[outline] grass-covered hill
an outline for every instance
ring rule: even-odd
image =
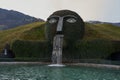
[[[45,26],[41,26],[45,23],[43,22],[36,22],[34,23],[22,26],[12,29],[0,31],[0,50],[1,52],[1,48],[2,50],[6,43],[7,43],[11,44],[13,41],[18,40],[35,40],[35,41],[39,40],[43,40],[45,36],[44,35],[44,28],[43,27]]]
[[[63,51],[64,51],[63,57],[74,58],[105,58],[107,57],[113,52],[120,49],[120,46],[114,46],[112,42],[116,41],[119,42],[120,40],[120,27],[117,27],[110,24],[95,24],[85,23],[85,33],[84,37],[82,41],[76,44],[76,48],[74,49],[65,48]],[[16,55],[16,57],[35,57],[40,58],[49,57],[46,55],[49,55],[50,56],[47,51],[47,43],[45,41],[45,23],[43,22],[37,22],[33,23],[19,27],[12,29],[8,30],[0,31],[0,52],[4,47],[6,43],[9,43],[11,45],[11,49],[13,50]],[[75,51],[77,52],[74,52]],[[72,53],[69,53],[70,52]]]
[[[111,40],[120,41],[120,27],[115,26],[111,24],[94,24],[86,23],[86,27],[84,28],[86,28],[85,35],[84,39],[90,40],[91,38],[92,40],[98,38]]]

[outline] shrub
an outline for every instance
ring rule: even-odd
[[[19,57],[24,58],[50,58],[51,54],[50,50],[49,52],[50,48],[49,46],[48,48],[48,44],[46,42],[32,41],[27,41],[18,40],[14,41],[12,45],[12,49],[15,54],[17,58],[21,58]]]
[[[78,54],[80,54],[80,58],[85,59],[105,59],[114,51],[114,47],[113,46],[112,41],[105,40],[99,39],[95,39],[97,40],[85,41],[81,41],[77,46],[78,49],[80,53]]]
[[[106,59],[110,54],[111,56],[112,51],[113,53],[115,49],[114,48],[112,41],[97,39],[95,40],[86,41],[84,40],[76,43],[76,46],[70,46],[64,47],[63,52],[63,58],[66,59],[70,59],[68,60],[73,59]]]

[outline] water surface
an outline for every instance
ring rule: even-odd
[[[22,65],[18,64],[20,65],[0,65],[0,80],[120,80],[120,70],[111,69],[101,68],[84,67],[74,66],[57,67],[49,67],[46,65]]]

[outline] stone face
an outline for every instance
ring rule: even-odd
[[[64,41],[66,44],[73,43],[77,41],[82,39],[84,35],[84,23],[81,17],[75,12],[68,10],[59,10],[61,11],[57,11],[50,15],[48,19],[47,18],[46,27],[46,36],[47,40],[51,43],[53,43],[53,37],[57,34],[63,34],[64,36]],[[63,24],[61,24],[62,26],[62,30],[61,32],[57,32],[57,28],[60,18],[63,18]]]

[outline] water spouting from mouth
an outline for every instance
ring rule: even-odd
[[[60,34],[58,34],[54,36],[53,45],[52,58],[52,64],[48,66],[64,66],[62,63],[62,53],[63,43],[63,39],[64,35]]]

